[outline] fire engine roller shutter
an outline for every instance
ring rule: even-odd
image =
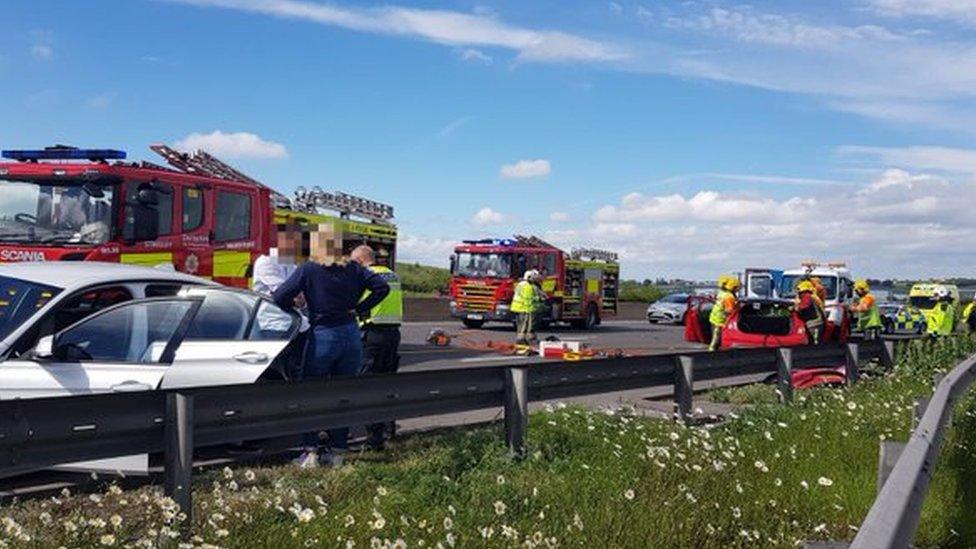
[[[120,254],[120,263],[124,264],[154,267],[163,264],[173,264],[173,254],[170,252],[149,252],[145,253],[124,253]]]
[[[213,252],[213,277],[218,278],[246,278],[251,261],[251,253],[247,251],[218,250]]]

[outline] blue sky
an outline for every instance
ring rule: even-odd
[[[976,129],[976,7],[949,0],[854,0],[847,2],[475,2],[331,3],[297,0],[90,1],[18,2],[5,8],[6,31],[0,37],[0,148],[65,144],[124,147],[135,157],[150,159],[149,142],[207,148],[281,191],[313,185],[360,194],[395,205],[403,237],[400,258],[444,265],[452,242],[473,236],[535,233],[562,245],[597,245],[621,251],[627,277],[704,276],[754,265],[791,266],[805,258],[846,259],[859,274],[878,276],[974,275],[976,226],[976,149],[970,149]]]

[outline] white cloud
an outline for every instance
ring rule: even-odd
[[[86,104],[89,108],[96,109],[105,109],[111,106],[117,96],[117,94],[113,92],[106,92],[93,96],[87,100]]]
[[[686,29],[724,34],[738,41],[765,44],[803,48],[834,48],[845,42],[898,40],[900,36],[882,27],[873,25],[850,26],[836,25],[816,25],[778,14],[758,13],[747,7],[728,9],[713,7],[706,14],[689,18],[673,17],[666,19],[666,25],[671,28]]]
[[[459,129],[476,118],[472,116],[463,116],[453,120],[441,128],[436,134],[436,138],[444,138],[448,137],[454,133]]]
[[[481,226],[495,224],[500,224],[506,221],[507,216],[488,207],[484,207],[474,214],[472,218],[472,223]]]
[[[617,2],[613,1],[608,2],[608,8],[613,14],[618,15],[623,14],[623,6]]]
[[[219,157],[232,158],[284,159],[288,157],[288,152],[285,146],[279,143],[265,140],[255,134],[245,132],[227,133],[217,130],[208,134],[192,133],[173,144],[179,150],[188,151],[203,150]]]
[[[456,50],[456,54],[462,61],[479,62],[488,65],[493,64],[493,57],[484,53],[483,51],[472,48],[465,48]]]
[[[561,223],[566,222],[570,220],[570,215],[565,212],[552,212],[549,217],[551,222]]]
[[[966,149],[935,146],[881,147],[850,145],[837,148],[837,152],[842,156],[850,158],[860,158],[875,162],[879,161],[886,165],[908,168],[972,174],[976,174],[976,149]]]
[[[906,17],[917,16],[954,21],[968,25],[976,25],[976,1],[972,0],[868,0],[868,4],[872,6],[881,14],[896,17]]]
[[[500,174],[503,178],[510,179],[516,179],[535,178],[547,176],[551,173],[551,165],[549,161],[545,159],[537,159],[533,160],[521,160],[513,164],[507,164],[500,167]]]
[[[298,19],[363,32],[416,38],[449,46],[496,47],[516,52],[518,61],[552,62],[557,61],[574,61],[595,62],[625,59],[628,53],[616,46],[565,32],[525,28],[502,22],[490,12],[465,13],[453,11],[388,6],[372,8],[345,7],[300,0],[170,0],[176,2],[199,6],[231,9],[291,19]]]
[[[53,58],[54,52],[53,48],[49,45],[41,44],[36,44],[31,47],[30,52],[32,57],[39,60],[49,60]]]
[[[411,233],[400,233],[397,240],[397,262],[415,262],[426,265],[442,266],[448,264],[449,257],[453,251],[456,241],[448,239],[433,237],[428,237]]]
[[[711,173],[703,173],[701,177],[735,182],[779,185],[802,186],[821,186],[844,185],[848,183],[842,181],[827,179],[786,176],[753,174],[719,173]],[[678,179],[689,179],[695,176],[686,176]]]
[[[851,188],[810,188],[810,193],[783,199],[764,194],[739,194],[705,190],[687,195],[647,195],[635,192],[622,196],[618,203],[599,208],[586,225],[549,231],[544,237],[560,246],[593,245],[621,252],[625,276],[687,276],[706,279],[718,273],[750,266],[790,267],[807,258],[848,261],[859,276],[893,276],[914,277],[964,275],[976,268],[976,217],[971,215],[972,202],[959,197],[976,196],[976,183],[969,177],[956,181],[928,173],[889,169]]]
[[[53,59],[54,55],[53,40],[54,34],[49,30],[32,30],[30,34],[31,41],[30,54],[35,60],[47,61]]]

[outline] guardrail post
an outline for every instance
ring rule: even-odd
[[[528,370],[524,368],[507,368],[505,372],[504,395],[504,418],[507,444],[513,455],[521,457],[525,452],[525,442],[528,419]]]
[[[877,492],[880,493],[884,485],[896,464],[906,446],[907,443],[885,440],[880,442],[879,463],[877,481]]]
[[[793,362],[792,355],[792,349],[787,347],[777,349],[777,362],[778,366],[777,383],[780,403],[791,403],[793,399],[792,372],[792,366]]]
[[[884,370],[889,371],[893,370],[895,366],[895,341],[891,340],[882,340],[882,346],[881,363]]]
[[[188,532],[192,522],[192,477],[193,455],[193,396],[179,393],[168,393],[166,403],[166,415],[164,428],[165,438],[165,479],[164,484],[165,494],[174,500],[186,517],[182,524],[183,530]]]
[[[675,416],[683,422],[687,422],[692,418],[693,395],[693,375],[694,357],[686,355],[676,356],[674,390]]]
[[[846,359],[845,376],[847,386],[854,384],[859,378],[859,343],[848,343],[846,346]]]

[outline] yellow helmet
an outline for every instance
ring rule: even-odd
[[[859,293],[862,294],[869,292],[870,288],[867,281],[864,279],[860,279],[854,282],[854,290]]]
[[[719,288],[729,291],[736,291],[739,286],[739,281],[737,277],[726,274],[722,274],[718,279],[718,284]]]
[[[812,281],[808,280],[801,280],[796,286],[797,293],[809,292],[812,293],[816,291],[816,289]]]

